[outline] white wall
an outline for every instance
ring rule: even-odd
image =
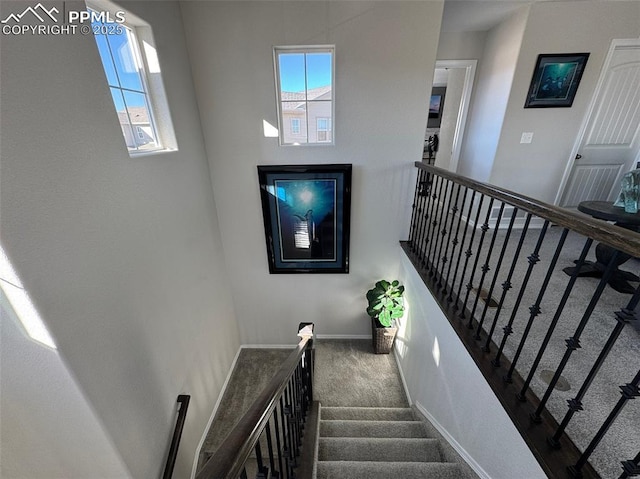
[[[460,60],[479,59],[482,57],[487,34],[487,32],[449,32],[441,31],[439,39],[437,58],[439,60]]]
[[[182,2],[187,39],[226,256],[243,343],[287,343],[299,321],[314,321],[318,334],[368,334],[370,326],[365,313],[364,292],[379,278],[396,276],[399,267],[394,251],[398,240],[406,238],[415,171],[412,163],[420,158],[442,9],[442,2],[372,2]],[[260,164],[306,164],[311,163],[353,163],[353,171],[350,273],[346,275],[269,275],[256,168]],[[336,44],[336,87],[335,147],[279,147],[275,138],[263,138],[262,120],[277,126],[272,53],[273,45],[328,44]]]
[[[240,343],[200,125],[185,46],[179,7],[176,2],[134,2],[124,4],[153,26],[179,150],[175,152],[132,158],[128,157],[93,38],[81,35],[39,36],[3,36],[1,48],[1,139],[2,143],[1,220],[3,246],[57,342],[62,357],[132,477],[147,479],[160,476],[174,424],[177,394],[192,394],[175,477],[189,477],[198,443]],[[2,445],[19,435],[15,427],[27,427],[36,419],[29,410],[46,407],[33,398],[23,398],[25,406],[18,421],[2,422]],[[50,454],[34,449],[28,457],[13,458],[47,470]],[[13,8],[11,3],[2,1],[2,19]],[[90,471],[84,477],[106,477],[107,471]],[[31,375],[32,362],[23,363],[22,375]],[[83,3],[66,2],[66,10],[83,8]],[[43,391],[57,386],[44,383]],[[18,387],[10,382],[3,389]],[[59,460],[74,461],[74,455]]]
[[[513,82],[490,178],[491,183],[511,189],[547,202],[553,202],[591,99],[612,39],[640,37],[640,1],[615,2],[599,1],[580,1],[578,9],[575,2],[543,2],[532,5],[522,41],[522,45],[513,77]],[[574,53],[590,52],[589,58],[572,107],[568,108],[523,108],[537,57],[539,53]],[[532,144],[519,144],[522,132],[534,132]]]
[[[54,478],[83,479],[89,477],[92,471],[100,471],[100,477],[119,479],[130,477],[128,471],[99,420],[56,351],[38,344],[27,337],[4,293],[0,289],[0,336],[2,340],[0,351],[0,362],[2,369],[0,376],[0,409],[2,413],[2,422],[0,426],[3,438],[0,456],[0,476],[6,479],[50,479]]]
[[[407,310],[396,339],[396,354],[413,403],[427,413],[444,435],[450,440],[483,478],[508,479],[519,477],[530,479],[542,479],[546,476],[485,380],[431,294],[402,250],[398,245],[397,250],[401,266],[400,279],[407,289],[405,295]],[[435,342],[440,356],[434,354]]]
[[[492,29],[487,35],[483,56],[479,63],[475,85],[476,93],[473,100],[458,168],[458,173],[480,181],[489,181],[494,159],[499,144],[504,115],[507,107],[516,64],[527,19],[529,7],[524,6],[502,23]]]

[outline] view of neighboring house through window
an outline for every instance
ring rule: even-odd
[[[122,130],[127,148],[131,154],[162,149],[155,127],[146,83],[147,81],[139,46],[135,31],[125,24],[103,23],[94,20],[93,30],[111,94]]]
[[[294,145],[324,143],[333,144],[333,120],[334,46],[311,46],[307,47],[274,47],[274,59],[278,100],[279,130],[281,145]]]

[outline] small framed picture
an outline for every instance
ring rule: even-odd
[[[571,107],[590,53],[574,53],[572,54],[539,54],[537,60],[524,108],[563,107]]]
[[[349,244],[352,164],[329,164],[318,165],[258,166],[258,172],[262,204],[267,252],[270,273],[348,273],[349,263]]]

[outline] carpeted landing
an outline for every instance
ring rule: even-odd
[[[363,479],[392,478],[473,479],[478,478],[431,424],[408,404],[394,355],[373,355],[371,340],[315,340],[314,400],[319,404],[319,412],[313,412],[308,419],[303,442],[303,453],[295,476],[301,479]],[[268,382],[270,375],[267,371],[275,372],[277,365],[286,359],[289,350],[248,349],[242,351],[223,397],[220,407],[201,452],[201,464],[219,447],[224,447],[224,438],[259,391],[259,385]]]

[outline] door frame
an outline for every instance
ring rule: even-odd
[[[463,88],[462,96],[457,116],[453,140],[451,159],[449,163],[449,170],[454,173],[457,172],[458,164],[462,146],[462,142],[464,135],[464,130],[468,114],[477,64],[477,60],[436,60],[435,68],[454,69],[465,69],[465,78]]]
[[[613,39],[610,46],[606,57],[596,86],[580,128],[563,173],[560,185],[553,204],[559,206],[566,189],[574,164],[577,155],[587,132],[587,128],[589,124],[598,100],[603,90],[606,75],[610,67],[614,52],[617,48],[624,47],[640,47],[640,38],[633,38],[631,39]]]

